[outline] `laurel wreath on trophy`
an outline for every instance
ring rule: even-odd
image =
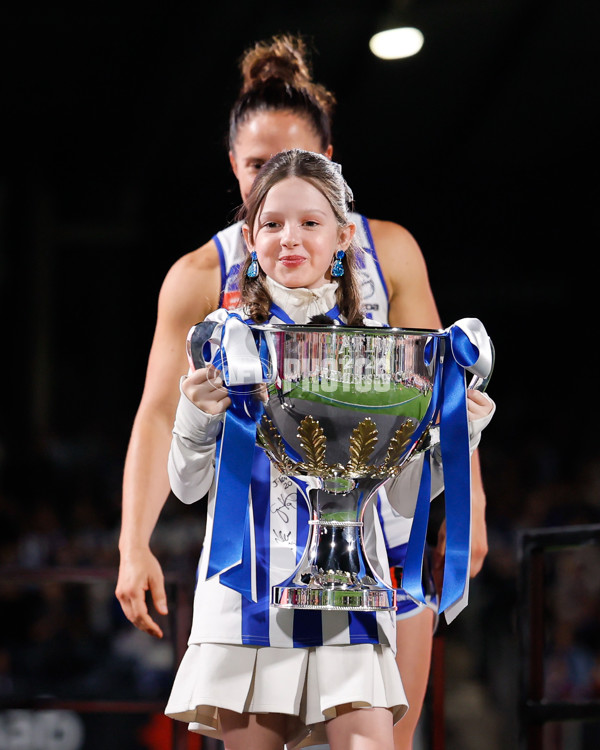
[[[358,478],[363,477],[394,477],[400,472],[399,460],[410,444],[410,438],[416,428],[415,422],[410,419],[406,420],[390,440],[384,460],[380,467],[369,463],[378,440],[377,426],[371,418],[365,418],[354,429],[349,440],[349,459],[346,465],[326,463],[327,438],[319,422],[310,415],[303,418],[299,425],[297,433],[305,460],[300,462],[294,462],[287,453],[282,438],[270,419],[263,415],[258,431],[259,440],[262,446],[269,454],[279,471],[284,475],[297,474],[320,477],[324,479],[336,477]]]

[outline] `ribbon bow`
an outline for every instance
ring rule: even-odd
[[[478,319],[466,318],[458,321],[441,335],[433,394],[435,401],[430,404],[431,421],[424,419],[425,424],[434,423],[439,415],[440,431],[440,446],[443,464],[446,510],[446,548],[443,585],[439,612],[445,611],[448,623],[467,605],[470,564],[471,524],[471,488],[469,435],[466,398],[466,371],[472,372],[475,376],[470,385],[480,385],[490,378],[493,362],[493,354],[491,343],[483,325]],[[407,593],[417,601],[426,602],[422,585],[422,567],[430,503],[431,479],[430,452],[426,451],[423,470],[405,563],[402,584]]]

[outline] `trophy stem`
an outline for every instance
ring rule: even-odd
[[[396,593],[394,589],[386,585],[371,567],[364,547],[363,530],[363,515],[381,480],[367,480],[362,482],[357,481],[354,489],[343,494],[312,488],[308,492],[312,509],[311,536],[303,557],[297,569],[289,580],[273,588],[272,603],[278,607],[312,609],[334,609],[354,611],[390,610],[395,607]]]

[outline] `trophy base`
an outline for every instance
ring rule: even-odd
[[[319,588],[292,586],[274,586],[272,590],[272,605],[282,608],[293,609],[319,610],[362,611],[389,611],[396,608],[396,593],[394,589],[359,588],[355,589],[337,587]]]

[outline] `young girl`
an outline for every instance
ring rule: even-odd
[[[283,610],[270,606],[268,593],[253,602],[220,582],[219,576],[207,577],[207,556],[204,552],[199,568],[191,636],[166,709],[167,715],[190,723],[191,730],[223,738],[227,750],[291,748],[328,741],[333,750],[352,748],[393,749],[393,724],[406,712],[407,702],[395,661],[395,617],[389,612],[343,612]],[[274,156],[261,170],[246,202],[244,236],[250,252],[240,272],[241,317],[256,322],[308,323],[315,315],[326,315],[342,324],[364,324],[356,272],[355,226],[348,218],[348,205],[353,197],[337,166],[319,154],[294,149]],[[215,446],[223,414],[231,403],[217,372],[210,366],[195,371],[182,381],[169,462],[169,474],[173,491],[185,503],[197,501],[209,491],[208,525],[205,552],[220,530],[211,528],[215,502],[214,483]],[[283,479],[260,448],[255,448],[250,496],[255,532],[256,575],[284,581],[295,568],[296,551],[270,534],[270,519]],[[492,403],[479,394],[468,405],[478,434],[491,416]],[[287,488],[287,508],[297,525],[308,522],[308,512],[295,487]],[[387,569],[386,549],[380,549],[380,568]],[[380,523],[376,513],[370,522]]]

